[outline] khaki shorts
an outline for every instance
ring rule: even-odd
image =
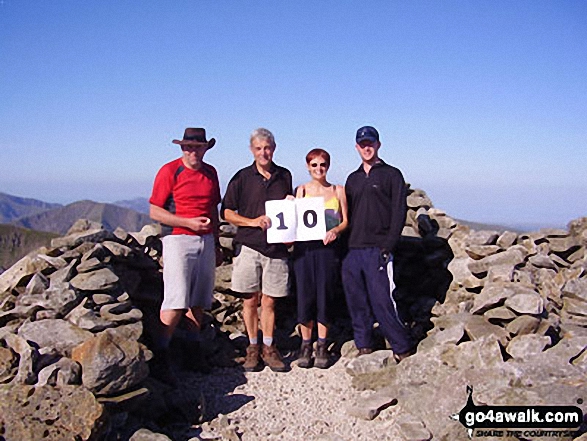
[[[289,267],[287,258],[270,258],[248,247],[243,245],[239,254],[234,260],[233,264],[232,281],[232,290],[241,293],[249,293],[260,292],[271,297],[284,297],[288,295],[289,289]]]
[[[204,236],[190,235],[168,235],[163,238],[163,265],[164,299],[160,310],[184,309],[199,307],[206,309],[211,307],[215,278],[215,247],[213,235],[209,234]]]

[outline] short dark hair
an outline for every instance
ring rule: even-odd
[[[306,163],[309,164],[314,158],[318,157],[322,157],[325,159],[328,166],[330,165],[330,154],[326,151],[323,149],[319,148],[315,148],[308,152],[306,156]]]

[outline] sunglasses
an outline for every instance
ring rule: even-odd
[[[181,146],[182,151],[189,152],[195,152],[201,150],[202,147],[207,148],[207,145],[205,144],[200,144],[198,145],[185,145]]]
[[[324,162],[320,163],[312,163],[309,165],[313,168],[315,168],[319,166],[324,168],[328,167],[328,164]]]

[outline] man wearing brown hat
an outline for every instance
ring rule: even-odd
[[[215,139],[206,140],[205,128],[187,128],[182,139],[171,141],[181,146],[182,157],[168,163],[161,168],[156,176],[150,201],[150,218],[172,228],[171,234],[163,237],[163,272],[164,292],[160,315],[163,331],[155,340],[155,375],[166,376],[171,374],[169,362],[169,345],[177,325],[185,316],[187,325],[185,337],[193,359],[191,367],[206,369],[198,355],[193,352],[199,349],[199,331],[202,323],[203,311],[211,307],[214,280],[219,221],[217,207],[221,199],[216,168],[202,161],[206,151],[214,146]],[[166,380],[173,382],[172,376]]]

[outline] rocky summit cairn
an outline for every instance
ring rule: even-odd
[[[403,236],[427,239],[421,225],[434,224],[437,238],[446,239],[454,256],[447,267],[453,277],[444,296],[431,309],[433,327],[421,341],[416,354],[396,365],[389,356],[377,353],[347,360],[347,373],[353,376],[353,383],[358,389],[373,392],[348,408],[348,414],[368,419],[373,418],[385,407],[396,405],[401,418],[396,422],[398,439],[432,439],[449,440],[466,439],[465,428],[457,421],[450,420],[449,416],[459,412],[467,402],[467,385],[474,386],[475,403],[497,405],[557,405],[578,406],[587,413],[587,217],[569,222],[568,230],[550,229],[521,234],[508,231],[475,231],[455,221],[433,206],[422,190],[413,190],[408,197],[409,213]]]
[[[355,427],[384,423],[387,431],[374,439],[375,429],[369,439],[467,440],[465,428],[450,418],[467,404],[467,386],[473,386],[475,403],[498,405],[574,405],[587,412],[587,217],[570,222],[567,230],[550,229],[521,234],[509,231],[474,231],[435,208],[423,190],[409,189],[406,225],[395,256],[396,298],[401,316],[420,341],[417,353],[397,364],[383,340],[378,351],[358,358],[341,290],[330,335],[331,349],[337,358],[334,368],[319,372],[323,382],[338,382],[341,375],[351,380],[356,393],[339,397],[334,387],[323,402],[336,404],[341,419],[362,422]],[[226,262],[217,268],[214,301],[202,332],[204,357],[216,369],[208,377],[179,370],[194,361],[182,350],[180,337],[171,342],[183,387],[174,388],[149,377],[150,344],[157,329],[162,292],[160,227],[150,224],[134,234],[118,229],[113,234],[92,221],[79,220],[65,236],[53,240],[51,246],[30,253],[0,275],[0,439],[14,440],[33,439],[63,440],[72,439],[255,439],[256,430],[247,431],[246,422],[231,421],[230,412],[238,413],[252,397],[228,395],[246,386],[246,376],[235,367],[246,346],[240,299],[230,291],[233,225],[222,224],[221,240]],[[296,332],[295,300],[280,302],[275,337],[287,360],[292,361],[300,341]],[[254,383],[262,395],[287,390],[295,398],[301,375],[317,375],[314,370],[294,369],[292,373],[280,374],[280,387],[267,380]],[[288,439],[289,428],[276,416],[268,433]],[[216,394],[227,399],[221,415],[213,398]],[[206,400],[195,385],[207,385]],[[209,421],[198,431],[185,435],[204,420]],[[280,409],[265,409],[272,414]]]

